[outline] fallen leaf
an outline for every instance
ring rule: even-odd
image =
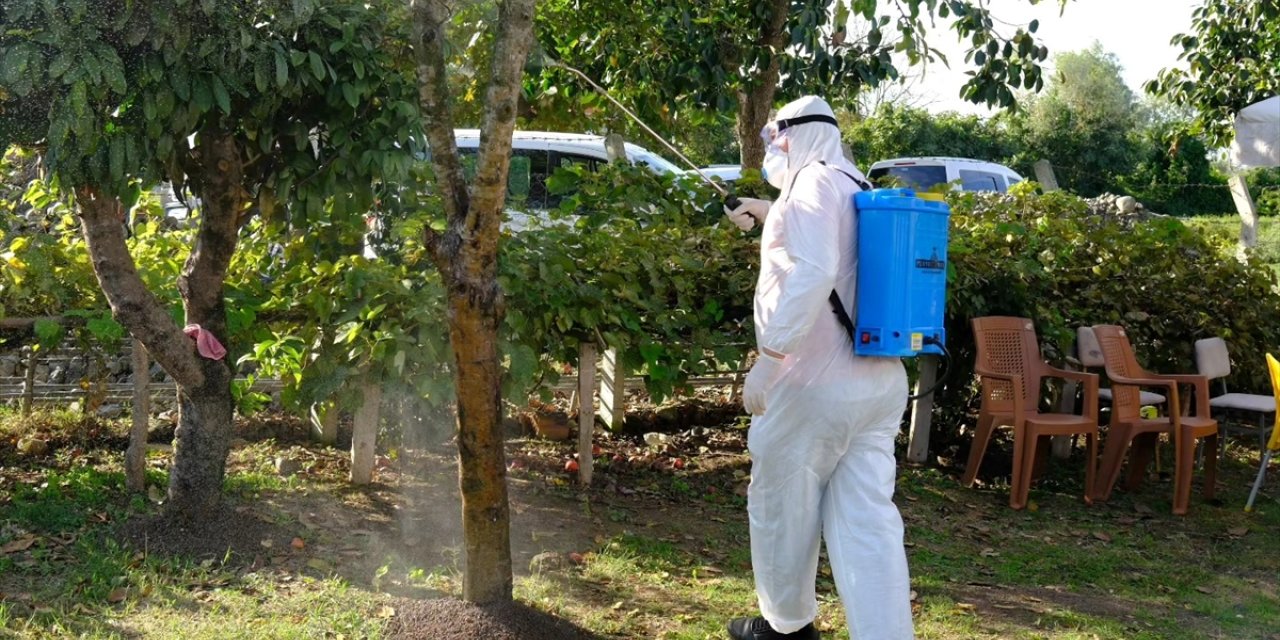
[[[1227,532],[1230,536],[1237,537],[1242,537],[1246,535],[1249,531],[1247,527],[1238,527],[1227,530]]]
[[[1112,540],[1111,536],[1103,532],[1093,532],[1093,537],[1101,541],[1106,542],[1111,542]]]
[[[390,618],[395,616],[396,610],[391,606],[382,606],[378,613],[378,617],[385,618]]]
[[[300,550],[305,548],[306,544],[304,540],[299,537],[294,537],[291,542],[291,546],[295,549]]]
[[[265,548],[270,548],[274,546],[274,540],[270,539],[264,539],[260,541],[261,546]]]
[[[117,587],[109,592],[107,596],[107,602],[114,604],[124,601],[128,595],[128,589],[124,587]]]
[[[306,566],[321,572],[326,572],[331,570],[331,565],[325,560],[318,558],[313,558],[307,561]]]
[[[11,541],[0,547],[0,553],[7,554],[26,550],[32,546],[36,540],[36,536],[30,534]]]
[[[1209,588],[1204,586],[1197,586],[1196,589],[1198,591],[1205,594],[1211,594],[1212,592],[1213,591]]]
[[[983,557],[999,557],[1000,553],[991,548],[985,548],[979,553]]]

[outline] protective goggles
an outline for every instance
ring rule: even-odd
[[[828,115],[816,114],[772,121],[765,125],[760,134],[766,145],[775,144],[780,137],[785,135],[785,131],[791,127],[802,124],[814,122],[821,122],[830,124],[834,126],[838,126],[836,119]]]

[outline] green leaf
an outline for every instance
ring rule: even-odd
[[[325,68],[323,60],[319,54],[314,51],[308,51],[308,57],[312,74],[318,81],[323,81],[325,77]]]
[[[355,87],[349,83],[343,83],[341,87],[343,95],[347,102],[353,109],[359,107],[359,99]]]
[[[59,55],[49,67],[47,72],[50,78],[56,79],[60,77],[71,68],[74,58],[70,52],[64,52]]]
[[[225,114],[230,115],[231,111],[230,98],[228,91],[221,78],[217,76],[212,76],[212,83],[213,95],[219,107]]]
[[[108,315],[91,319],[86,322],[86,327],[95,339],[107,343],[113,343],[122,338],[125,334],[124,327]]]
[[[47,319],[38,319],[34,324],[34,331],[41,347],[46,350],[55,348],[62,340],[64,333],[64,329],[61,323]]]
[[[203,75],[197,75],[192,80],[192,100],[201,112],[207,112],[213,107],[213,94],[208,82]]]
[[[283,88],[287,82],[288,78],[288,63],[283,53],[278,50],[275,53],[275,80],[277,88]]]

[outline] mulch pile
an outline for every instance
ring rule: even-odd
[[[293,535],[283,527],[260,519],[249,507],[225,505],[215,514],[202,523],[193,525],[159,515],[133,518],[121,524],[117,532],[123,542],[132,549],[150,554],[185,557],[198,561],[208,559],[220,561],[227,557],[227,564],[233,566],[248,565],[271,554],[288,553]]]
[[[449,598],[427,600],[401,600],[395,603],[396,614],[388,627],[388,637],[392,640],[601,640],[601,638],[570,623],[517,602],[495,604],[482,606]]]

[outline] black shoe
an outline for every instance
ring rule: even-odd
[[[730,621],[728,625],[729,636],[734,640],[781,640],[785,639],[804,640],[820,640],[820,635],[812,623],[795,632],[785,634],[775,631],[763,617],[755,617],[751,618],[737,618]]]

